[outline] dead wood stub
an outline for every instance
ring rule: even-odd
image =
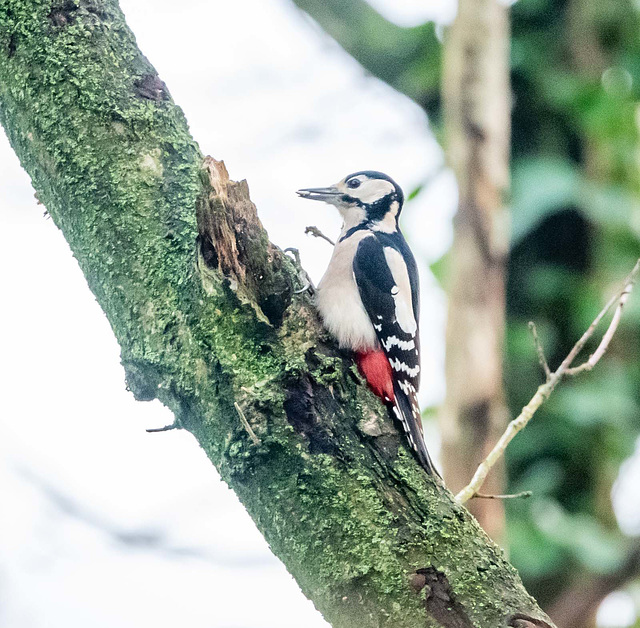
[[[205,191],[198,201],[197,214],[200,253],[204,262],[208,268],[220,271],[227,278],[234,289],[245,289],[261,309],[272,325],[277,326],[281,325],[286,309],[290,305],[293,294],[293,285],[290,272],[285,266],[290,263],[281,251],[270,242],[251,199],[246,181],[235,182],[230,180],[224,162],[206,156],[203,167],[203,182]]]

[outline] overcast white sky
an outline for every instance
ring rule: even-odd
[[[150,435],[143,430],[172,422],[168,412],[157,403],[137,404],[125,390],[118,349],[106,319],[95,302],[63,238],[35,201],[29,179],[0,133],[0,264],[4,297],[0,308],[2,401],[0,407],[0,626],[37,628],[110,627],[268,628],[326,625],[270,551],[233,494],[222,483],[193,438],[181,431]],[[122,6],[142,48],[184,110],[203,152],[225,161],[233,179],[247,178],[263,221],[277,245],[299,247],[304,264],[317,282],[331,254],[328,244],[303,235],[305,225],[315,224],[328,234],[336,234],[340,222],[330,208],[296,199],[295,188],[330,184],[350,172],[370,168],[390,173],[408,190],[442,168],[442,153],[430,134],[424,114],[410,102],[368,76],[286,0],[181,0],[122,0]],[[422,264],[423,309],[424,403],[437,403],[443,396],[444,297],[426,267],[449,247],[456,192],[451,174],[442,170],[428,189],[404,210],[403,225]],[[451,18],[451,1],[371,0],[373,5],[400,24],[415,24],[428,17]],[[247,579],[253,584],[247,601]]]
[[[147,435],[144,428],[171,423],[169,413],[157,403],[137,404],[125,390],[118,349],[106,319],[92,297],[63,238],[35,201],[29,181],[3,135],[0,139],[0,253],[4,298],[1,305],[3,399],[0,408],[0,493],[4,497],[0,522],[0,626],[34,628],[176,626],[219,628],[321,626],[325,623],[275,558],[232,493],[222,483],[193,438],[182,432]],[[303,261],[317,282],[331,253],[329,245],[304,235],[304,226],[314,224],[335,235],[340,223],[330,208],[296,199],[295,188],[329,184],[352,171],[371,168],[387,171],[409,190],[442,165],[442,157],[420,109],[369,77],[285,0],[237,0],[233,3],[185,0],[179,6],[167,0],[125,0],[121,3],[139,43],[184,110],[203,152],[225,160],[233,179],[247,178],[262,218],[276,244],[300,248]],[[425,267],[442,254],[450,242],[450,220],[455,204],[455,187],[450,175],[443,172],[432,189],[406,211],[405,224],[423,264],[426,358],[425,400],[437,401],[442,394],[444,299]],[[379,0],[374,4],[401,23],[417,23],[425,14],[422,2]],[[247,579],[254,583],[247,602]]]

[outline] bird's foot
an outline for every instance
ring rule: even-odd
[[[297,248],[289,247],[283,250],[286,253],[290,253],[293,260],[298,269],[298,278],[302,286],[300,289],[294,290],[294,294],[301,294],[308,291],[311,296],[315,293],[315,288],[310,278],[304,269],[301,264],[299,251]]]

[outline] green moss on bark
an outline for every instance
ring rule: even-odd
[[[382,413],[378,402],[354,379],[351,362],[325,338],[307,296],[291,296],[297,270],[270,243],[252,215],[246,186],[231,186],[225,208],[243,207],[244,224],[229,221],[226,238],[211,242],[219,262],[221,246],[238,246],[238,269],[204,268],[197,247],[196,206],[204,199],[217,199],[183,115],[148,61],[140,54],[114,0],[6,0],[0,7],[0,119],[39,196],[68,241],[121,346],[129,386],[139,399],[157,398],[171,408],[182,426],[192,431],[221,474],[238,495],[272,547],[314,603],[335,627],[405,627],[436,624],[429,616],[425,593],[409,586],[409,577],[421,568],[434,568],[447,580],[457,605],[464,609],[470,625],[492,628],[506,624],[512,613],[542,614],[502,555],[446,490],[424,475]],[[363,415],[381,426],[374,437],[360,430]],[[235,403],[259,440],[257,445],[243,426]],[[258,237],[243,242],[245,229],[254,229]]]

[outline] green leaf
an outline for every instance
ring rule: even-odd
[[[555,543],[569,551],[578,561],[591,571],[602,573],[609,573],[617,569],[626,556],[627,548],[627,543],[620,533],[613,533],[607,530],[592,517],[583,513],[574,515],[569,513],[561,507],[559,503],[550,499],[542,499],[537,501],[532,509],[533,518],[539,530]]]
[[[549,541],[541,531],[529,520],[512,520],[508,529],[508,537],[511,559],[523,577],[532,579],[544,577],[562,568],[565,561],[562,550],[559,544]]]
[[[445,286],[448,274],[449,264],[450,266],[451,256],[449,251],[441,257],[430,265],[429,267],[434,276],[438,282],[441,286]]]
[[[512,230],[511,234],[512,244],[516,244],[550,215],[571,205],[577,204],[580,197],[580,188],[582,184],[582,177],[577,168],[567,160],[549,157],[521,159],[514,164],[512,183]]]

